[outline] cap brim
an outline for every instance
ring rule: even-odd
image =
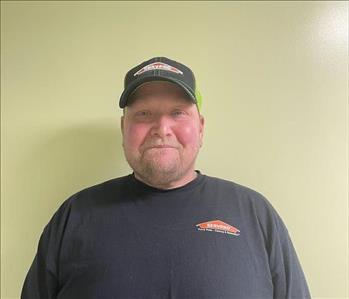
[[[195,96],[195,91],[190,88],[185,84],[181,81],[171,78],[160,76],[148,76],[150,77],[146,77],[140,78],[132,82],[123,92],[120,98],[119,105],[120,108],[124,108],[127,104],[128,98],[133,91],[139,86],[144,83],[154,81],[166,81],[174,83],[180,86],[188,95],[192,101],[196,104],[197,100]]]

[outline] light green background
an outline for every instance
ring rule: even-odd
[[[13,2],[1,1],[1,139],[2,143],[1,164],[1,298],[18,298],[24,278],[36,251],[37,242],[44,227],[58,207],[67,197],[83,188],[130,172],[122,154],[120,134],[120,112],[117,103],[122,87],[124,74],[136,64],[154,56],[163,55],[188,64],[195,71],[203,99],[203,113],[206,118],[205,142],[196,166],[205,174],[229,179],[257,190],[266,196],[283,218],[290,232],[314,298],[344,298],[348,296],[348,82],[348,2],[94,2]]]

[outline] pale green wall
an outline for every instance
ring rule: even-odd
[[[347,174],[348,128],[348,85],[348,2],[64,2],[2,2],[1,72],[2,143],[1,270],[2,298],[18,298],[24,277],[33,259],[39,237],[45,225],[63,200],[80,189],[130,172],[122,154],[119,127],[120,111],[117,104],[125,72],[134,65],[153,56],[162,55],[187,63],[194,69],[204,98],[203,113],[206,117],[206,135],[198,166],[204,173],[229,179],[258,190],[270,200],[287,224],[309,283],[314,298],[343,298],[348,296],[348,178]]]

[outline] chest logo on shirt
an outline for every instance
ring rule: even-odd
[[[229,234],[237,236],[241,235],[240,234],[240,230],[235,227],[224,222],[220,220],[212,220],[214,221],[210,221],[197,224],[196,227],[201,231],[207,231],[223,233]]]

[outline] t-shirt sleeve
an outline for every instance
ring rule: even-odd
[[[21,299],[52,299],[56,298],[59,290],[58,267],[58,263],[60,247],[66,224],[68,220],[70,211],[70,204],[68,199],[60,207],[45,227],[40,237],[36,255],[27,274],[22,288]]]
[[[252,238],[248,240],[252,248],[258,248],[258,255],[267,259],[265,263],[261,263],[262,267],[268,265],[270,277],[272,281],[273,289],[273,299],[306,299],[311,298],[310,292],[300,263],[295,249],[291,240],[290,235],[281,217],[265,196],[249,188],[239,186],[237,195],[241,198],[240,207],[243,217],[249,225]],[[265,256],[261,253],[260,242],[264,243]]]
[[[274,288],[274,299],[296,299],[311,298],[307,282],[289,234],[287,229],[284,223],[278,214],[273,210],[274,225],[275,225],[272,239],[269,248],[270,250],[269,255],[270,267]]]

